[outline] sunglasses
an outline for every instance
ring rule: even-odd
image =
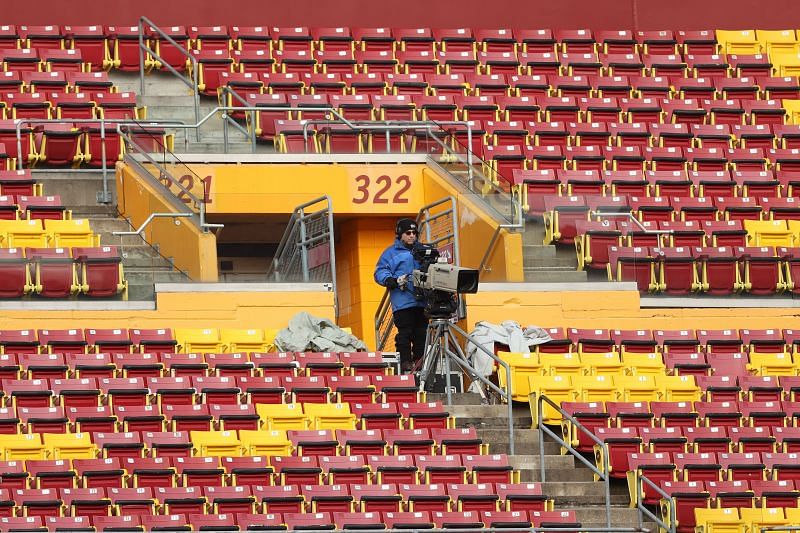
[[[417,231],[415,230],[409,230],[404,232],[405,235],[416,235],[417,233]]]

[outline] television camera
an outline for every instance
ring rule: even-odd
[[[425,301],[425,312],[431,318],[449,318],[456,314],[458,307],[458,295],[478,292],[479,271],[450,264],[442,257],[438,249],[430,245],[418,244],[411,250],[415,259],[420,265],[420,269],[412,271],[412,278],[417,298]]]

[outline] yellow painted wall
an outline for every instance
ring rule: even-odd
[[[200,231],[194,224],[184,220],[168,218],[155,218],[144,231],[144,237],[150,244],[158,244],[163,255],[174,259],[176,266],[189,274],[194,281],[218,281],[216,239],[213,234]],[[146,182],[138,178],[130,166],[120,165],[117,172],[117,184],[118,206],[121,215],[129,219],[135,228],[140,227],[151,213],[175,212],[172,206],[166,202],[160,193],[155,190]]]
[[[45,328],[56,329],[79,328],[128,328],[132,327],[149,328],[188,328],[279,329],[286,326],[290,318],[301,311],[306,311],[315,316],[334,320],[333,292],[323,291],[267,292],[188,292],[157,293],[156,309],[143,311],[117,310],[100,311],[80,310],[59,311],[27,310],[4,310],[0,316],[0,329],[31,329]]]
[[[254,164],[245,165],[217,164],[213,165],[192,165],[192,170],[200,176],[211,176],[210,196],[212,201],[207,207],[208,213],[217,214],[242,213],[291,213],[296,206],[324,195],[331,197],[335,215],[355,214],[372,216],[377,214],[392,215],[405,212],[415,212],[426,203],[422,182],[422,170],[426,165],[416,164]]]
[[[518,290],[490,291],[485,290],[473,295],[467,295],[468,322],[470,330],[478,320],[499,323],[505,320],[514,320],[523,326],[595,328],[616,329],[679,329],[800,328],[800,308],[640,308],[639,294],[635,291],[602,291],[526,292]]]

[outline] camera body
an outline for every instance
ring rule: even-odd
[[[479,272],[474,269],[470,269],[440,261],[440,252],[432,245],[418,244],[412,250],[413,257],[420,265],[420,269],[413,271],[412,278],[417,298],[426,301],[425,312],[430,318],[452,318],[458,310],[458,294],[476,293],[478,289]]]

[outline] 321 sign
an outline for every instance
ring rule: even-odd
[[[410,199],[411,178],[407,175],[392,176],[384,175],[373,177],[363,174],[354,177],[354,184],[352,202],[355,204],[408,204]]]
[[[195,175],[188,174],[184,174],[177,180],[180,186],[168,179],[161,178],[162,183],[175,194],[178,199],[186,204],[192,203],[192,200],[187,191],[201,202],[207,204],[211,204],[212,200],[210,194],[212,180],[212,176],[207,176],[202,179]]]

